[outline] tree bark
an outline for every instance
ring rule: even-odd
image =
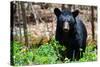
[[[68,8],[71,12],[72,9],[72,6],[73,5],[69,4],[68,7]]]
[[[19,29],[20,37],[19,35],[20,44],[22,41],[22,37],[21,28],[21,24],[20,20],[21,16],[20,9],[20,0],[18,3],[18,19]]]
[[[62,4],[61,9],[63,10],[67,9],[65,7],[65,4]]]
[[[34,14],[34,18],[37,26],[38,28],[39,22],[37,18],[37,15],[35,14],[37,14],[35,10],[32,6],[32,3],[29,3],[29,4],[31,8],[32,13]]]
[[[25,9],[24,2],[21,2],[21,6],[22,14],[23,22],[24,34],[25,40],[25,44],[28,48],[28,42],[27,29],[27,19]]]
[[[92,40],[96,39],[95,38],[95,34],[94,29],[95,29],[94,22],[94,8],[95,7],[91,6],[91,23],[92,29],[91,27],[92,35]]]

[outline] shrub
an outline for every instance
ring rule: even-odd
[[[62,47],[58,42],[53,39],[50,41],[50,42],[43,45],[42,45],[37,49],[36,54],[34,57],[34,62],[37,64],[54,64],[61,61],[60,60],[59,58],[61,57],[59,50],[60,52],[62,48]]]
[[[85,62],[92,61],[96,61],[97,59],[97,51],[95,43],[94,45],[90,44],[91,45],[87,45],[85,53],[83,54],[83,58],[82,58],[78,61]]]
[[[24,65],[41,64],[52,64],[61,63],[78,62],[78,61],[70,61],[67,57],[63,60],[65,61],[61,61],[61,58],[64,56],[62,55],[63,53],[66,49],[66,48],[58,43],[55,39],[51,39],[51,41],[49,43],[43,44],[37,48],[36,47],[26,48],[25,46],[21,45],[21,43],[14,41],[13,44],[13,51],[14,49],[13,54],[14,64],[15,66]],[[97,59],[97,52],[96,45],[91,43],[92,44],[87,45],[85,52],[83,55],[82,59],[81,57],[79,61],[81,62],[94,61],[98,60]]]
[[[23,47],[20,43],[14,41],[13,44],[14,49],[13,47],[14,52],[13,53],[14,65],[18,65],[16,66],[21,65],[26,65],[32,63],[33,53],[31,50],[32,49],[26,49],[24,45]]]
[[[51,45],[45,44],[47,45],[43,45],[38,48],[34,57],[34,62],[37,64],[52,64],[56,63],[57,58],[58,58],[55,52],[55,51]]]

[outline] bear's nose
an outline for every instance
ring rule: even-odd
[[[65,22],[63,28],[63,29],[65,32],[69,31],[69,26],[68,22]]]
[[[65,31],[63,32],[68,32],[70,30],[66,29],[62,29]]]

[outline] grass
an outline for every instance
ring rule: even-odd
[[[65,59],[62,63],[61,59],[62,55],[61,57],[61,52],[65,50],[65,47],[60,45],[58,42],[53,39],[48,43],[44,44],[36,48],[37,47],[33,48],[35,47],[27,48],[20,43],[15,41],[14,40],[13,49],[14,51],[13,52],[14,56],[13,54],[14,64],[16,66],[26,65],[30,65],[45,64],[50,64],[65,63],[69,63],[70,61],[68,58],[65,58]],[[96,45],[93,43],[89,43],[91,44],[87,45],[85,53],[84,52],[83,57],[78,61],[81,62],[96,61],[97,59],[97,52]],[[76,61],[71,61],[73,62],[74,62]]]

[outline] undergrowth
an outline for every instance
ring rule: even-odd
[[[33,65],[36,64],[34,65],[39,64],[50,64],[65,63],[69,63],[70,61],[68,58],[65,58],[65,59],[62,63],[61,58],[62,57],[63,57],[61,54],[66,48],[58,43],[59,42],[55,41],[55,39],[53,39],[48,43],[44,44],[36,48],[37,47],[33,48],[35,47],[28,48],[24,46],[20,43],[15,41],[13,43],[13,56],[14,64],[15,66],[26,65]],[[82,58],[80,58],[79,62],[82,62],[95,61],[97,60],[97,52],[96,45],[91,43],[92,44],[87,45],[85,53],[84,53]],[[74,62],[76,61],[71,61],[73,62]]]

